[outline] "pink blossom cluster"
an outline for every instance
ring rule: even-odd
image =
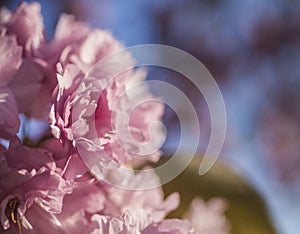
[[[5,147],[0,144],[0,201],[1,233],[128,233],[132,234],[173,233],[227,233],[227,224],[224,220],[222,204],[206,208],[195,203],[187,220],[173,219],[165,219],[166,215],[179,206],[179,195],[175,192],[165,199],[159,178],[154,172],[150,174],[143,171],[136,173],[123,169],[130,168],[145,159],[156,161],[160,155],[156,148],[162,138],[162,133],[158,128],[150,134],[149,129],[152,124],[161,119],[164,109],[164,105],[147,91],[137,94],[134,98],[125,92],[131,84],[145,79],[145,71],[132,69],[135,63],[129,52],[125,52],[106,64],[95,69],[95,65],[106,58],[111,54],[124,48],[109,32],[97,29],[92,29],[83,23],[75,21],[74,16],[64,14],[59,18],[54,37],[51,41],[46,40],[39,3],[23,3],[13,12],[1,8],[0,20],[0,138],[9,142],[9,146]],[[20,129],[20,117],[21,112],[29,118],[48,119],[52,135],[41,139],[38,148],[21,141],[17,135]],[[116,180],[130,189],[119,188],[102,180],[106,176],[110,176],[112,181]],[[139,190],[140,184],[146,185],[153,189]],[[142,101],[151,99],[136,107],[136,100]],[[125,70],[112,78],[112,74],[120,70]],[[201,227],[195,224],[197,219],[201,219]],[[204,228],[208,222],[210,231]],[[205,217],[210,217],[207,223]],[[130,118],[126,121],[128,114]]]

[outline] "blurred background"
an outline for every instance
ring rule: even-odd
[[[270,233],[299,234],[300,226],[300,90],[300,1],[294,0],[163,0],[142,1],[66,0],[40,1],[49,40],[53,35],[57,19],[62,12],[72,13],[80,20],[88,22],[91,26],[111,31],[115,37],[127,46],[149,43],[157,43],[173,46],[192,54],[206,66],[216,80],[224,97],[228,118],[228,127],[224,148],[218,164],[205,177],[197,177],[195,166],[190,166],[181,176],[165,188],[167,192],[176,187],[180,190],[182,181],[190,180],[190,189],[186,190],[186,184],[182,190],[189,193],[183,200],[195,193],[206,199],[215,196],[223,197],[228,200],[228,216],[231,223],[233,233]],[[190,82],[174,72],[156,68],[149,68],[149,79],[163,80],[175,85],[191,100],[198,114],[201,128],[201,134],[198,151],[200,155],[206,148],[210,134],[210,118],[208,108],[199,90]],[[174,112],[167,107],[164,120],[168,133],[163,149],[165,155],[172,155],[180,139],[179,121]],[[14,10],[21,1],[1,1],[1,6],[5,6]],[[200,158],[193,162],[198,166]]]

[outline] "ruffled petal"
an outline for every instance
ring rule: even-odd
[[[15,99],[14,95],[10,89],[8,88],[0,88],[0,114],[1,112],[0,119],[0,138],[9,139],[10,139],[17,134],[19,130],[20,122],[18,115],[18,112],[17,103]]]

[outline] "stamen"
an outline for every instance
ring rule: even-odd
[[[13,224],[17,224],[19,234],[22,234],[22,232],[20,218],[18,212],[18,208],[20,204],[19,200],[17,198],[13,198],[9,200],[5,209],[5,213],[7,217]]]

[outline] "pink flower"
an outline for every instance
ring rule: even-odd
[[[45,80],[45,72],[43,68],[47,63],[36,56],[37,51],[44,40],[43,30],[43,21],[40,12],[40,5],[37,3],[26,4],[28,3],[22,3],[15,12],[11,12],[8,10],[2,10],[0,13],[1,22],[0,23],[0,28],[2,36],[14,37],[20,47],[19,48],[18,58],[9,65],[8,64],[6,70],[18,62],[18,66],[10,80],[8,85],[14,94],[18,107],[18,113],[31,113],[37,99],[38,93],[40,91],[42,84]],[[49,103],[48,106],[42,107],[49,110]],[[40,108],[40,113],[43,108]],[[14,48],[12,45],[10,49]],[[4,62],[2,66],[5,66]]]
[[[11,36],[5,36],[3,31],[0,36],[0,110],[1,114],[0,117],[0,138],[9,139],[15,135],[18,131],[20,122],[19,123],[17,103],[14,95],[12,91],[8,86],[14,76],[21,65],[21,48],[17,45],[15,37]]]
[[[40,86],[39,82],[41,79],[39,67],[34,63],[26,59],[22,59],[21,55],[22,51],[21,47],[17,45],[15,36],[9,36],[5,35],[5,30],[0,33],[0,108],[1,112],[0,121],[0,138],[10,139],[18,133],[20,121],[19,123],[18,113],[22,113],[30,111],[31,106],[35,100],[37,94],[35,95],[36,90],[39,90]]]
[[[191,222],[194,227],[199,233],[212,234],[226,234],[230,233],[229,230],[229,225],[224,215],[224,211],[226,207],[226,205],[224,201],[220,199],[213,199],[206,203],[201,199],[195,198],[191,203],[190,207],[185,216]]]
[[[164,201],[162,189],[158,188],[150,190],[138,191],[122,190],[88,177],[80,177],[73,180],[74,181],[72,193],[65,195],[61,213],[50,213],[43,210],[36,206],[30,209],[26,214],[27,220],[31,223],[34,233],[48,232],[53,233],[59,233],[63,232],[75,234],[86,233],[107,233],[107,230],[114,230],[114,233],[138,233],[152,223],[159,222],[166,216],[168,212],[176,208],[179,202],[178,194],[174,194],[170,196]],[[142,180],[150,185],[155,185],[159,183],[157,175],[153,174],[153,178],[145,178],[144,174],[140,173],[136,175],[127,176],[123,173],[124,182],[126,180],[131,183],[131,187],[138,187]],[[39,223],[47,223],[47,229]]]
[[[141,155],[147,155],[157,159],[158,151],[162,138],[161,130],[156,129],[153,136],[150,136],[149,129],[152,123],[160,120],[164,109],[162,104],[153,98],[151,94],[146,91],[141,95],[131,98],[128,92],[129,85],[144,79],[145,73],[140,71],[135,73],[132,69],[134,62],[129,52],[124,51],[112,59],[104,60],[111,54],[123,48],[109,33],[99,30],[93,30],[81,40],[66,47],[61,56],[58,66],[58,85],[56,89],[56,99],[52,108],[50,117],[54,136],[64,141],[71,141],[78,151],[81,157],[94,175],[102,177],[103,170],[113,168],[137,158]],[[133,109],[138,103],[142,104]],[[104,63],[98,65],[99,60]]]
[[[34,53],[35,50],[39,48],[40,44],[44,41],[44,30],[43,19],[40,13],[41,8],[39,4],[34,2],[29,4],[25,2],[21,3],[14,13],[7,10],[1,12],[2,14],[1,18],[4,19],[1,23],[1,27],[5,27],[9,34],[13,34],[17,36],[17,40],[19,45],[20,45],[25,49],[24,53],[29,54]]]
[[[130,168],[147,160],[156,161],[160,155],[159,148],[163,139],[163,134],[155,123],[161,119],[165,107],[143,86],[135,86],[144,82],[147,73],[143,69],[134,70],[135,62],[131,55],[110,33],[100,30],[93,30],[81,22],[76,22],[73,16],[63,14],[59,20],[54,38],[51,42],[45,41],[43,21],[38,3],[22,3],[14,13],[4,9],[0,14],[0,138],[8,139],[10,143],[8,150],[0,144],[0,228],[2,233],[48,233],[52,234],[71,233],[151,234],[156,233],[168,234],[183,233],[226,233],[227,223],[223,215],[223,203],[215,201],[206,205],[199,200],[194,201],[187,216],[192,221],[173,219],[164,220],[168,213],[179,206],[179,195],[175,192],[165,199],[159,178],[154,171],[146,169],[137,173]],[[16,135],[19,129],[18,113],[25,113],[30,117],[44,117],[49,112],[51,100],[53,101],[50,113],[52,132],[56,139],[51,138],[39,143],[41,148],[30,148],[21,144]]]
[[[18,109],[19,113],[26,113],[31,117],[40,118],[44,118],[49,114],[51,97],[54,88],[57,83],[55,72],[55,66],[58,60],[50,60],[43,48],[50,47],[46,41],[45,42],[43,19],[40,10],[41,6],[37,3],[29,3],[23,2],[14,13],[6,9],[2,9],[0,13],[0,30],[7,35],[15,36],[18,44],[22,49],[22,65],[18,72],[12,80],[10,85],[18,103]],[[58,57],[61,51],[57,51],[58,55],[55,56]]]
[[[33,227],[30,221],[27,217],[28,211],[35,207],[38,207],[48,213],[57,213],[61,212],[63,198],[65,194],[71,192],[71,187],[60,175],[60,171],[56,166],[49,152],[41,149],[32,149],[21,145],[17,140],[13,140],[10,145],[8,150],[3,152],[0,157],[0,179],[1,222],[3,230],[9,230],[32,229]]]
[[[89,180],[84,182],[77,182],[74,186],[72,193],[65,195],[62,205],[60,208],[60,212],[49,212],[36,203],[32,203],[29,209],[26,210],[26,224],[24,216],[21,221],[24,223],[22,229],[22,233],[28,233],[32,234],[39,233],[55,234],[68,233],[76,234],[87,233],[91,233],[95,228],[94,222],[90,218],[103,209],[103,198],[101,190],[96,184],[94,180]],[[14,226],[3,233],[19,233]]]
[[[151,217],[153,221],[158,222],[164,219],[167,214],[178,207],[180,198],[178,193],[174,193],[170,195],[164,200],[164,194],[162,188],[160,187],[161,183],[159,177],[153,172],[147,172],[147,170],[143,170],[136,174],[132,171],[122,171],[122,167],[116,170],[112,170],[108,176],[111,182],[117,185],[126,187],[126,189],[119,188],[115,186],[106,185],[102,188],[107,201],[104,205],[104,209],[102,213],[113,216],[119,216],[126,210],[135,210],[142,209]],[[152,188],[150,189],[141,189],[143,188]]]

